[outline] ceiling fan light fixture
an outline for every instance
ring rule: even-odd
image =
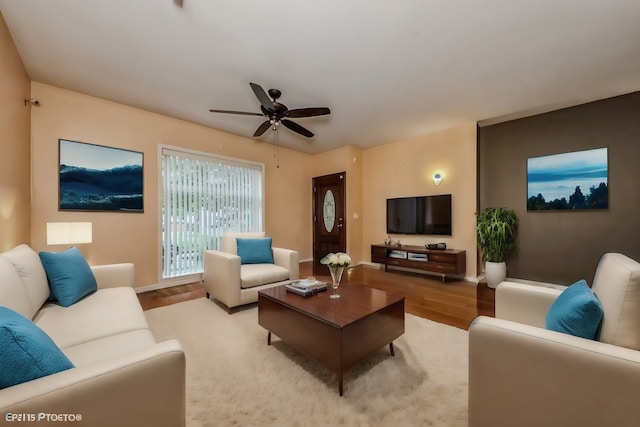
[[[325,107],[302,108],[290,110],[283,104],[276,100],[281,96],[281,91],[277,89],[269,89],[269,97],[260,85],[254,83],[250,83],[252,90],[260,102],[260,108],[263,114],[237,111],[209,109],[210,112],[219,113],[250,115],[263,116],[269,119],[262,123],[252,137],[260,137],[270,126],[275,131],[280,123],[292,131],[308,138],[312,138],[315,135],[307,129],[300,125],[286,118],[301,118],[318,116],[330,114],[330,109]]]

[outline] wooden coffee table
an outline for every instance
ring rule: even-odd
[[[404,334],[404,297],[388,294],[386,292],[351,282],[337,289],[342,298],[330,300],[331,289],[307,298],[288,292],[283,286],[259,291],[258,298],[258,323],[268,331],[267,344],[271,345],[271,334],[273,333],[286,343],[327,368],[338,376],[339,394],[343,396],[343,377],[346,372],[359,362],[375,353],[388,344],[392,356],[394,356],[393,340]]]

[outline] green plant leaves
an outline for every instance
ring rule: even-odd
[[[476,229],[478,246],[482,253],[482,257],[484,261],[495,262],[503,262],[505,257],[510,252],[518,249],[515,243],[518,227],[518,220],[517,216],[513,210],[508,208],[486,208],[477,214],[477,222]]]

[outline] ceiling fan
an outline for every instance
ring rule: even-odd
[[[302,126],[288,119],[291,118],[303,118],[330,114],[330,109],[325,107],[317,107],[294,109],[290,110],[283,104],[277,101],[281,95],[281,91],[277,89],[269,89],[267,94],[261,86],[254,83],[250,83],[251,88],[260,102],[262,113],[245,112],[237,111],[209,109],[210,112],[218,113],[235,114],[267,117],[268,119],[259,126],[252,137],[261,137],[271,126],[275,131],[280,123],[289,129],[308,138],[312,138],[315,135],[310,131]]]

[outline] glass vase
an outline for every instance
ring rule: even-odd
[[[333,294],[329,297],[333,299],[340,298],[340,294],[337,294],[337,290],[340,284],[341,278],[345,267],[341,266],[329,266],[330,273],[332,278],[332,282]]]

